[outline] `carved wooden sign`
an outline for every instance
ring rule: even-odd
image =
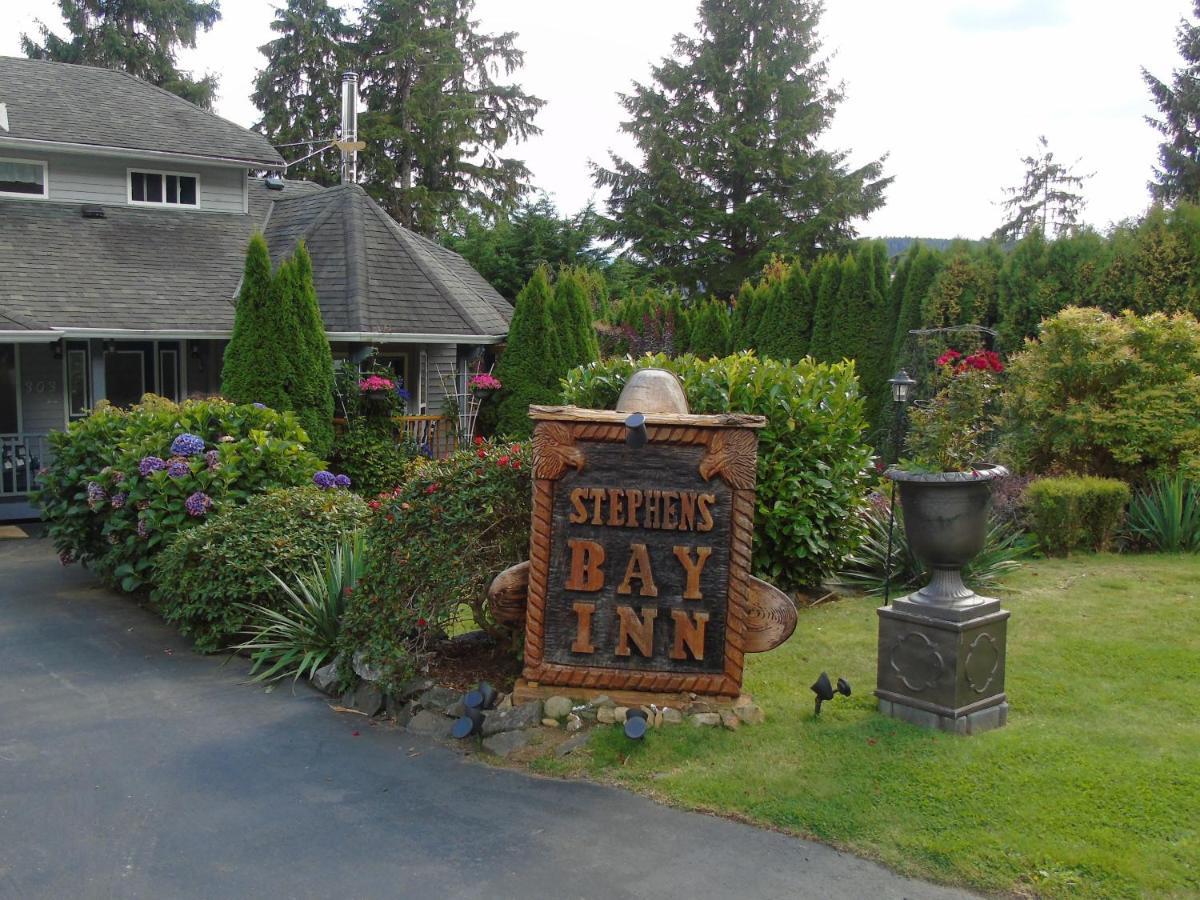
[[[757,436],[763,417],[743,415],[646,414],[646,443],[638,448],[627,444],[626,413],[562,407],[535,407],[533,509],[526,613],[525,678],[530,683],[568,687],[736,696],[740,692],[744,654],[754,649],[753,629],[762,627],[755,613],[752,584],[775,590],[749,578],[753,526]]]

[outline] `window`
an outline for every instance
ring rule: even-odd
[[[89,355],[86,343],[81,345],[72,343],[67,350],[67,376],[69,417],[76,418],[86,415],[90,407],[89,372]]]
[[[104,357],[106,398],[115,406],[128,407],[139,402],[146,391],[145,382],[145,353],[139,349],[126,351],[106,351]]]
[[[26,197],[48,198],[47,177],[47,163],[29,160],[0,158],[0,195],[10,195]]]
[[[18,401],[18,380],[16,350],[16,344],[6,343],[0,345],[0,434],[19,432]]]
[[[178,380],[178,351],[174,349],[159,349],[159,361],[158,394],[172,401],[178,401],[179,397]]]
[[[198,206],[198,176],[174,173],[141,171],[129,170],[129,201],[133,203],[185,206]]]

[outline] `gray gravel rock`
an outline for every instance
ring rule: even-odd
[[[405,701],[418,696],[435,686],[435,682],[431,679],[426,677],[416,677],[403,682],[393,693],[397,700]]]
[[[445,737],[449,736],[451,724],[447,718],[439,713],[426,710],[421,710],[412,717],[407,726],[408,730],[415,733],[430,736]]]
[[[368,664],[365,658],[366,652],[363,648],[354,653],[352,660],[352,669],[358,676],[366,681],[371,681],[376,682],[382,679],[382,672],[378,667]]]
[[[555,719],[560,719],[570,714],[573,708],[573,702],[569,697],[557,695],[549,698],[544,702],[544,716]]]
[[[586,745],[591,739],[593,731],[580,731],[561,743],[555,749],[556,756],[563,757]]]
[[[336,687],[337,681],[337,660],[320,667],[312,673],[310,680],[314,687],[323,693],[332,695]]]
[[[417,701],[418,706],[427,710],[433,710],[439,713],[445,714],[447,710],[461,699],[461,693],[452,689],[439,686],[434,686],[421,694]]]
[[[540,726],[542,717],[542,702],[534,700],[508,709],[499,709],[488,712],[482,726],[481,733],[486,737],[504,732],[516,731]]]
[[[354,693],[353,707],[369,716],[375,716],[384,709],[384,694],[379,685],[371,681],[361,681]]]

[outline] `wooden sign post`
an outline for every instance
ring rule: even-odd
[[[744,653],[766,648],[755,635],[763,630],[784,631],[775,644],[789,636],[795,620],[779,624],[756,598],[772,591],[790,605],[788,598],[750,576],[758,431],[766,422],[761,416],[646,413],[644,434],[630,438],[629,413],[534,405],[534,478],[530,560],[528,567],[524,680],[517,685],[517,696],[536,696],[551,687],[574,696],[628,691],[736,697],[741,691]]]

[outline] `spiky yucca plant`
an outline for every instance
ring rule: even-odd
[[[1200,552],[1200,485],[1188,481],[1180,475],[1159,478],[1146,490],[1138,493],[1131,502],[1127,520],[1128,533],[1140,544],[1158,552]]]
[[[356,588],[364,567],[365,553],[363,536],[357,532],[339,542],[322,563],[314,561],[310,573],[292,572],[290,585],[273,572],[269,572],[285,592],[286,600],[282,610],[255,604],[239,604],[247,615],[247,625],[242,631],[249,639],[233,648],[249,652],[252,660],[251,674],[254,681],[275,681],[291,675],[294,681],[310,675],[334,656],[346,601]]]

